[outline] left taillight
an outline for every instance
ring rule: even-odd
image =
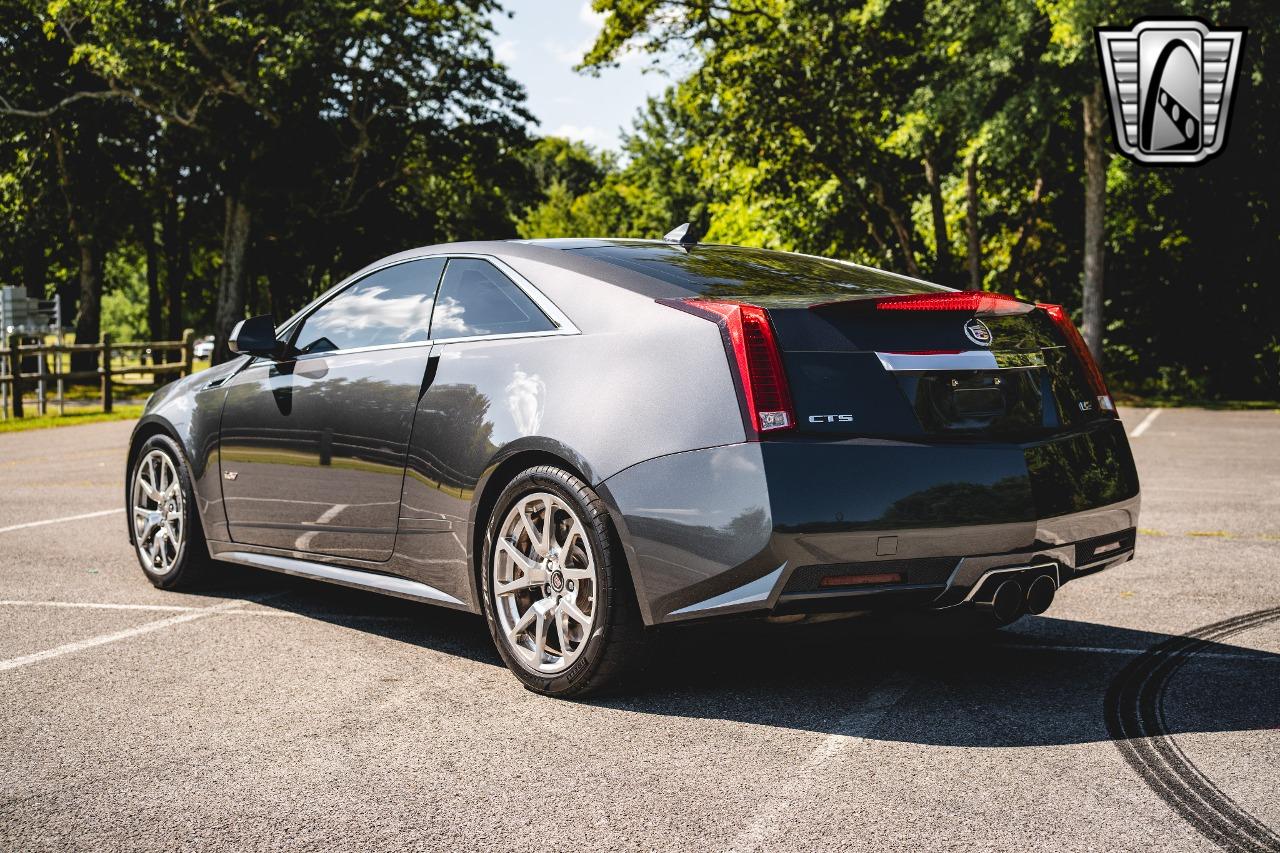
[[[1099,407],[1114,414],[1115,407],[1101,370],[1080,333],[1062,306],[1054,304],[1037,303],[1037,307],[1044,311],[1055,324],[1064,337],[1067,345],[1082,369],[1091,389],[1097,397]]]
[[[660,303],[715,322],[719,326],[730,364],[734,369],[746,420],[757,436],[795,428],[795,414],[775,335],[766,311],[758,306],[742,303],[690,298],[686,299],[659,299]]]

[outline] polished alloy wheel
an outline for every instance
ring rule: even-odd
[[[595,616],[598,585],[596,565],[592,547],[581,520],[565,501],[545,491],[522,496],[506,516],[494,546],[491,570],[495,608],[502,632],[526,668],[545,675],[562,672],[576,661],[588,642]]]
[[[135,541],[141,561],[155,574],[163,575],[172,571],[181,553],[185,534],[182,487],[173,461],[168,454],[158,449],[152,449],[140,460],[135,469],[132,490],[132,506]]]

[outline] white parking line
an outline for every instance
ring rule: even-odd
[[[294,611],[244,608],[240,606],[247,602],[227,602],[219,608],[200,607],[185,605],[165,605],[107,602],[83,602],[48,600],[0,599],[0,607],[27,607],[170,612],[282,618],[325,620],[379,621],[392,622],[413,621],[412,617],[400,615]],[[1046,643],[1026,643],[1008,642],[991,645],[992,650],[1009,649],[1023,651],[1038,651],[1136,656],[1147,652],[1145,648],[1103,647]],[[1224,652],[1202,651],[1197,653],[1195,657],[1235,660],[1267,661],[1280,659],[1264,651],[1245,650],[1240,652]]]
[[[43,520],[19,524],[0,528],[0,533],[3,533],[63,522],[93,518],[112,514],[124,511],[124,507],[76,515]]]
[[[1164,410],[1157,408],[1150,411],[1129,434],[1130,439],[1140,437],[1149,428],[1151,424]]]
[[[171,612],[180,612],[199,611],[207,609],[203,607],[172,605],[158,605],[122,603],[77,602],[59,601],[19,600],[0,600],[0,606],[18,606],[64,608],[76,608],[118,610],[162,611]]]
[[[180,614],[134,627],[65,644],[39,652],[0,661],[0,672],[15,669],[86,649],[115,642],[183,623],[192,621],[241,606],[243,602],[234,601]]]
[[[867,743],[868,736],[915,684],[915,679],[897,673],[876,687],[856,709],[836,721],[833,731],[813,751],[808,758],[803,773],[786,775],[771,797],[761,805],[751,822],[735,839],[729,851],[743,851],[774,848],[770,840],[780,833],[790,816],[793,799],[804,796],[804,788],[811,784],[810,774],[842,754]]]
[[[81,602],[26,600],[0,600],[0,607],[29,607],[169,612],[187,613],[191,612],[208,613],[209,607],[101,602]],[[399,615],[325,612],[300,612],[260,609],[236,608],[220,609],[215,612],[221,615],[229,615],[280,618],[297,618],[301,619],[406,622],[412,621],[412,617]],[[242,604],[245,602],[229,602],[229,604]]]

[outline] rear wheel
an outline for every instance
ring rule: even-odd
[[[483,555],[482,591],[486,618],[499,651],[509,668],[532,691],[559,697],[582,697],[615,683],[624,672],[635,667],[643,653],[643,629],[626,568],[603,502],[586,484],[560,468],[544,466],[523,471],[504,489],[490,518]]]
[[[197,578],[208,557],[196,512],[190,473],[180,448],[166,435],[156,435],[146,440],[139,450],[130,476],[129,507],[136,555],[145,574],[152,584],[163,589],[177,589],[191,585]]]

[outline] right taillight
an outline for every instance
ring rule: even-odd
[[[738,379],[747,422],[756,435],[795,428],[795,415],[776,339],[766,311],[758,306],[742,303],[691,298],[687,299],[659,299],[661,303],[712,321],[719,325],[728,357]]]
[[[1114,414],[1115,407],[1100,369],[1083,338],[1061,305],[1040,303],[1036,306],[1045,311],[1063,335],[1068,346],[1083,370],[1090,387],[1097,397],[1099,407]]]

